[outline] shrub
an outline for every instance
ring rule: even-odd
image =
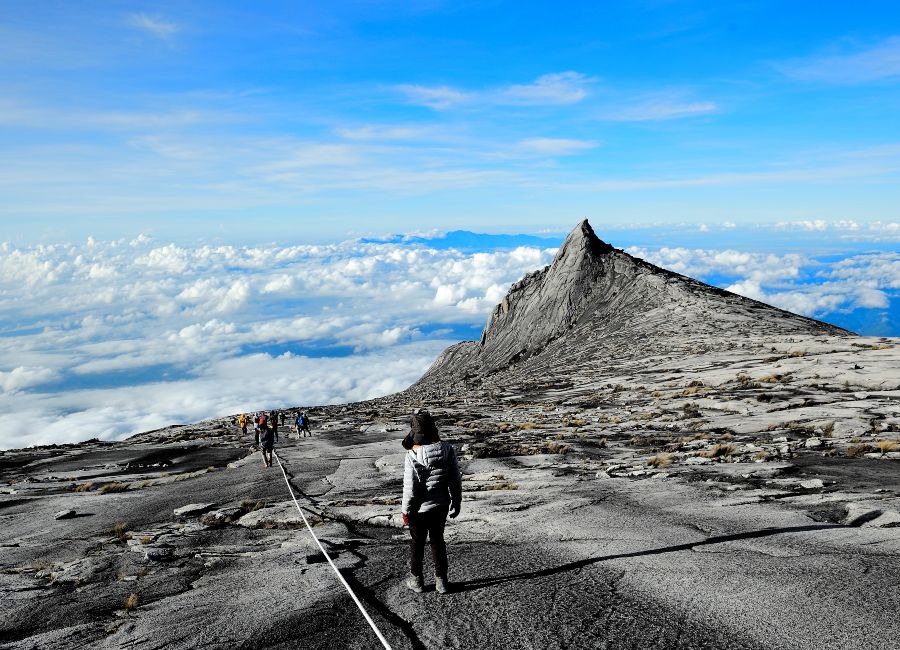
[[[139,603],[139,598],[137,594],[130,594],[127,598],[125,602],[125,609],[127,613],[133,610],[138,607]]]

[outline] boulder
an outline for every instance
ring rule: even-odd
[[[799,484],[801,488],[810,490],[815,489],[820,489],[824,487],[824,482],[820,479],[816,478],[803,481]]]
[[[69,519],[77,516],[76,510],[63,510],[58,512],[54,514],[54,519],[58,520]]]
[[[842,523],[848,526],[860,526],[879,517],[882,513],[882,509],[871,506],[870,504],[852,502],[847,505],[847,515]]]
[[[863,527],[882,528],[895,528],[900,527],[900,512],[893,510],[887,510],[875,518],[862,524]]]

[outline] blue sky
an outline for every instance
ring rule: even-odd
[[[463,228],[483,232],[562,232],[585,215],[601,226],[690,223],[747,225],[810,220],[896,223],[900,191],[900,7],[891,2],[699,2],[660,0],[610,3],[436,2],[153,2],[6,2],[0,9],[0,239],[28,243],[148,234],[180,241],[326,241],[353,235]]]

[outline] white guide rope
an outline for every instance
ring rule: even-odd
[[[356,604],[383,646],[387,650],[393,650],[365,609],[363,605],[339,571],[332,559],[320,542],[300,507],[289,481],[287,475],[278,455],[273,450],[272,454],[278,463],[293,501],[302,519],[313,539],[324,556],[353,600]]]

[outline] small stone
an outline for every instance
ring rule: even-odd
[[[145,549],[145,559],[149,561],[154,561],[159,562],[172,560],[174,556],[174,548],[167,546],[152,546]]]
[[[54,519],[59,520],[74,518],[77,514],[75,510],[65,510],[57,512],[54,516]]]
[[[198,515],[216,506],[216,503],[192,503],[174,509],[173,512],[176,516],[191,516]]]
[[[800,482],[800,487],[804,489],[819,489],[824,487],[824,482],[820,479],[811,479]]]
[[[810,438],[805,441],[805,448],[816,448],[821,447],[824,445],[823,441],[819,438]]]

